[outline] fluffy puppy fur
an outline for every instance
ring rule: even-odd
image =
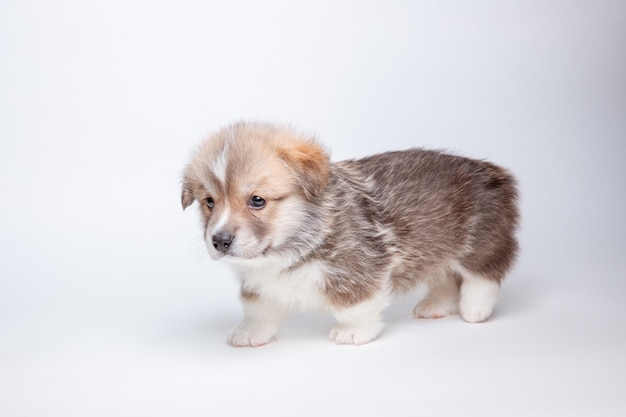
[[[376,338],[383,328],[382,314],[394,294],[407,292],[422,283],[428,287],[428,294],[414,309],[414,316],[422,318],[437,318],[458,313],[469,323],[482,322],[490,316],[499,294],[501,281],[513,263],[518,247],[514,234],[518,221],[516,181],[506,170],[490,163],[423,149],[384,153],[361,159],[330,163],[328,152],[312,138],[290,129],[261,123],[238,123],[220,130],[200,145],[184,173],[181,201],[184,209],[196,201],[200,202],[206,244],[210,257],[231,264],[240,283],[244,317],[227,340],[233,346],[259,346],[274,340],[281,322],[290,311],[319,309],[331,312],[338,322],[329,338],[339,344],[364,344]]]

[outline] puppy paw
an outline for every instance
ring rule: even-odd
[[[227,341],[231,346],[238,347],[257,347],[262,346],[271,342],[276,339],[277,329],[275,326],[268,326],[258,325],[254,326],[248,325],[244,325],[236,328],[230,335]]]
[[[500,287],[498,282],[484,278],[472,276],[468,274],[464,279],[461,289],[460,312],[462,317],[466,322],[473,323],[483,322],[491,315],[495,304],[499,296]]]
[[[469,323],[479,323],[484,321],[489,318],[492,313],[493,309],[493,305],[474,305],[467,303],[461,303],[461,315],[464,320]]]
[[[459,310],[458,303],[456,300],[444,299],[438,299],[426,298],[417,304],[413,310],[413,315],[417,318],[437,319],[452,315],[458,314]]]
[[[334,341],[338,344],[344,344],[363,345],[377,338],[380,332],[380,329],[365,328],[361,328],[354,326],[346,326],[338,325],[329,333],[329,340]]]

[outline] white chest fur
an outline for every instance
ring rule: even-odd
[[[238,274],[244,288],[265,298],[287,310],[294,310],[307,311],[325,309],[327,304],[322,292],[323,284],[323,264],[318,261],[308,262],[296,268],[286,269],[287,261],[279,257],[266,257],[261,259],[229,262]]]

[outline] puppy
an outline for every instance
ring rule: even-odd
[[[382,313],[395,294],[404,293],[423,283],[428,287],[428,294],[413,310],[418,318],[438,318],[459,313],[469,323],[482,322],[490,316],[499,295],[501,281],[514,261],[518,246],[514,235],[518,222],[516,181],[507,171],[490,163],[422,149],[383,153],[361,159],[330,163],[328,152],[312,138],[288,128],[259,123],[238,123],[218,131],[199,147],[183,173],[182,204],[184,209],[196,201],[200,203],[206,244],[210,256],[231,265],[240,283],[244,318],[227,339],[232,346],[261,346],[275,339],[280,323],[290,311],[324,310],[332,313],[338,322],[328,337],[337,343],[361,345],[376,339],[383,327]]]

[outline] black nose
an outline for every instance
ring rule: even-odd
[[[229,249],[231,245],[235,235],[225,232],[217,233],[212,237],[212,242],[215,249],[221,252],[226,253]]]

